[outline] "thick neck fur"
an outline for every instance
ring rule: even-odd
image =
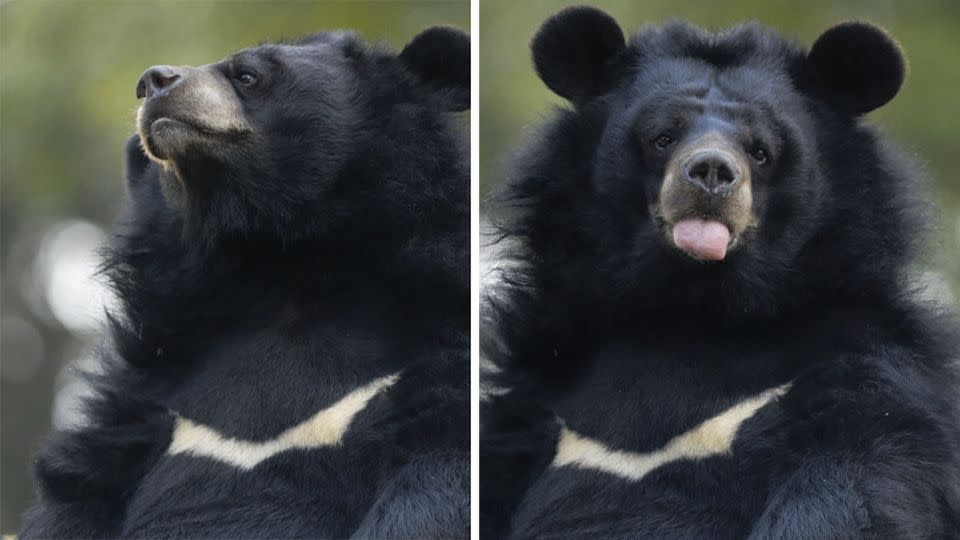
[[[203,202],[183,200],[177,180],[157,166],[141,185],[131,186],[132,202],[106,255],[105,272],[123,304],[115,330],[127,337],[122,340],[142,351],[123,355],[135,362],[162,363],[179,352],[187,352],[215,338],[216,334],[275,324],[296,325],[296,321],[348,312],[354,305],[381,305],[383,310],[431,312],[446,322],[437,328],[466,321],[468,286],[468,176],[459,159],[460,150],[447,143],[437,157],[409,156],[383,176],[383,161],[376,156],[349,161],[329,190],[314,199],[286,200],[277,193],[241,191],[227,178],[214,178],[203,185],[228,186],[225,192],[192,194]],[[442,123],[434,136],[449,136],[449,126]],[[382,159],[397,159],[393,152],[381,152]],[[426,328],[408,329],[423,334]]]

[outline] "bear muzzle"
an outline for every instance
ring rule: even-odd
[[[187,152],[215,153],[251,130],[238,97],[227,79],[211,67],[169,66],[149,67],[140,77],[136,86],[136,96],[143,101],[137,112],[137,129],[144,147],[152,158],[159,161],[175,160]]]
[[[743,232],[756,222],[753,212],[750,168],[742,151],[727,138],[717,133],[707,133],[679,150],[673,155],[667,165],[658,200],[652,211],[662,222],[666,241],[684,253],[698,260],[713,261],[724,260],[730,251],[736,247]]]

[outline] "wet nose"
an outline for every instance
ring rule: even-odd
[[[148,68],[141,76],[137,84],[136,91],[137,98],[149,98],[159,93],[167,91],[178,84],[182,79],[182,75],[176,67],[160,65]]]
[[[685,168],[686,180],[711,193],[725,191],[734,186],[740,179],[740,171],[732,158],[723,153],[711,151],[697,154],[690,159]]]

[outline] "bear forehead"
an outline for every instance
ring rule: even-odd
[[[719,67],[733,66],[754,63],[789,65],[802,60],[806,50],[800,45],[785,39],[776,32],[755,22],[751,22],[716,32],[703,29],[683,21],[673,21],[659,27],[655,26],[646,27],[631,37],[629,45],[631,52],[637,57],[649,61],[668,58],[683,58],[698,59]]]
[[[793,83],[782,69],[761,64],[748,64],[719,67],[699,59],[685,58],[668,58],[640,66],[630,84],[629,93],[634,100],[653,100],[660,103],[683,101],[692,105],[703,104],[757,106],[763,104],[785,104],[797,94]]]
[[[246,61],[264,61],[294,63],[307,60],[312,61],[327,59],[340,58],[344,56],[344,51],[338,44],[327,42],[313,42],[315,43],[297,44],[278,43],[265,44],[238,51],[222,59],[220,63],[227,63]]]
[[[219,63],[224,64],[241,61],[263,61],[293,63],[315,62],[319,60],[327,60],[342,59],[363,49],[361,38],[356,33],[347,31],[329,31],[316,33],[295,41],[271,43],[264,43],[257,46],[239,50],[223,58]]]

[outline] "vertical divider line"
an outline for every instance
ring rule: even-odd
[[[480,106],[480,31],[479,0],[470,0],[471,72],[471,86],[470,93],[471,113],[470,132],[471,224],[470,228],[471,242],[470,260],[471,268],[471,331],[470,335],[471,351],[470,357],[471,367],[470,401],[471,435],[470,453],[471,503],[470,521],[471,538],[479,539],[480,494],[479,467],[479,401],[480,397],[479,338],[479,277],[480,267],[479,260],[480,252],[479,223],[480,215],[479,124],[481,115]]]

